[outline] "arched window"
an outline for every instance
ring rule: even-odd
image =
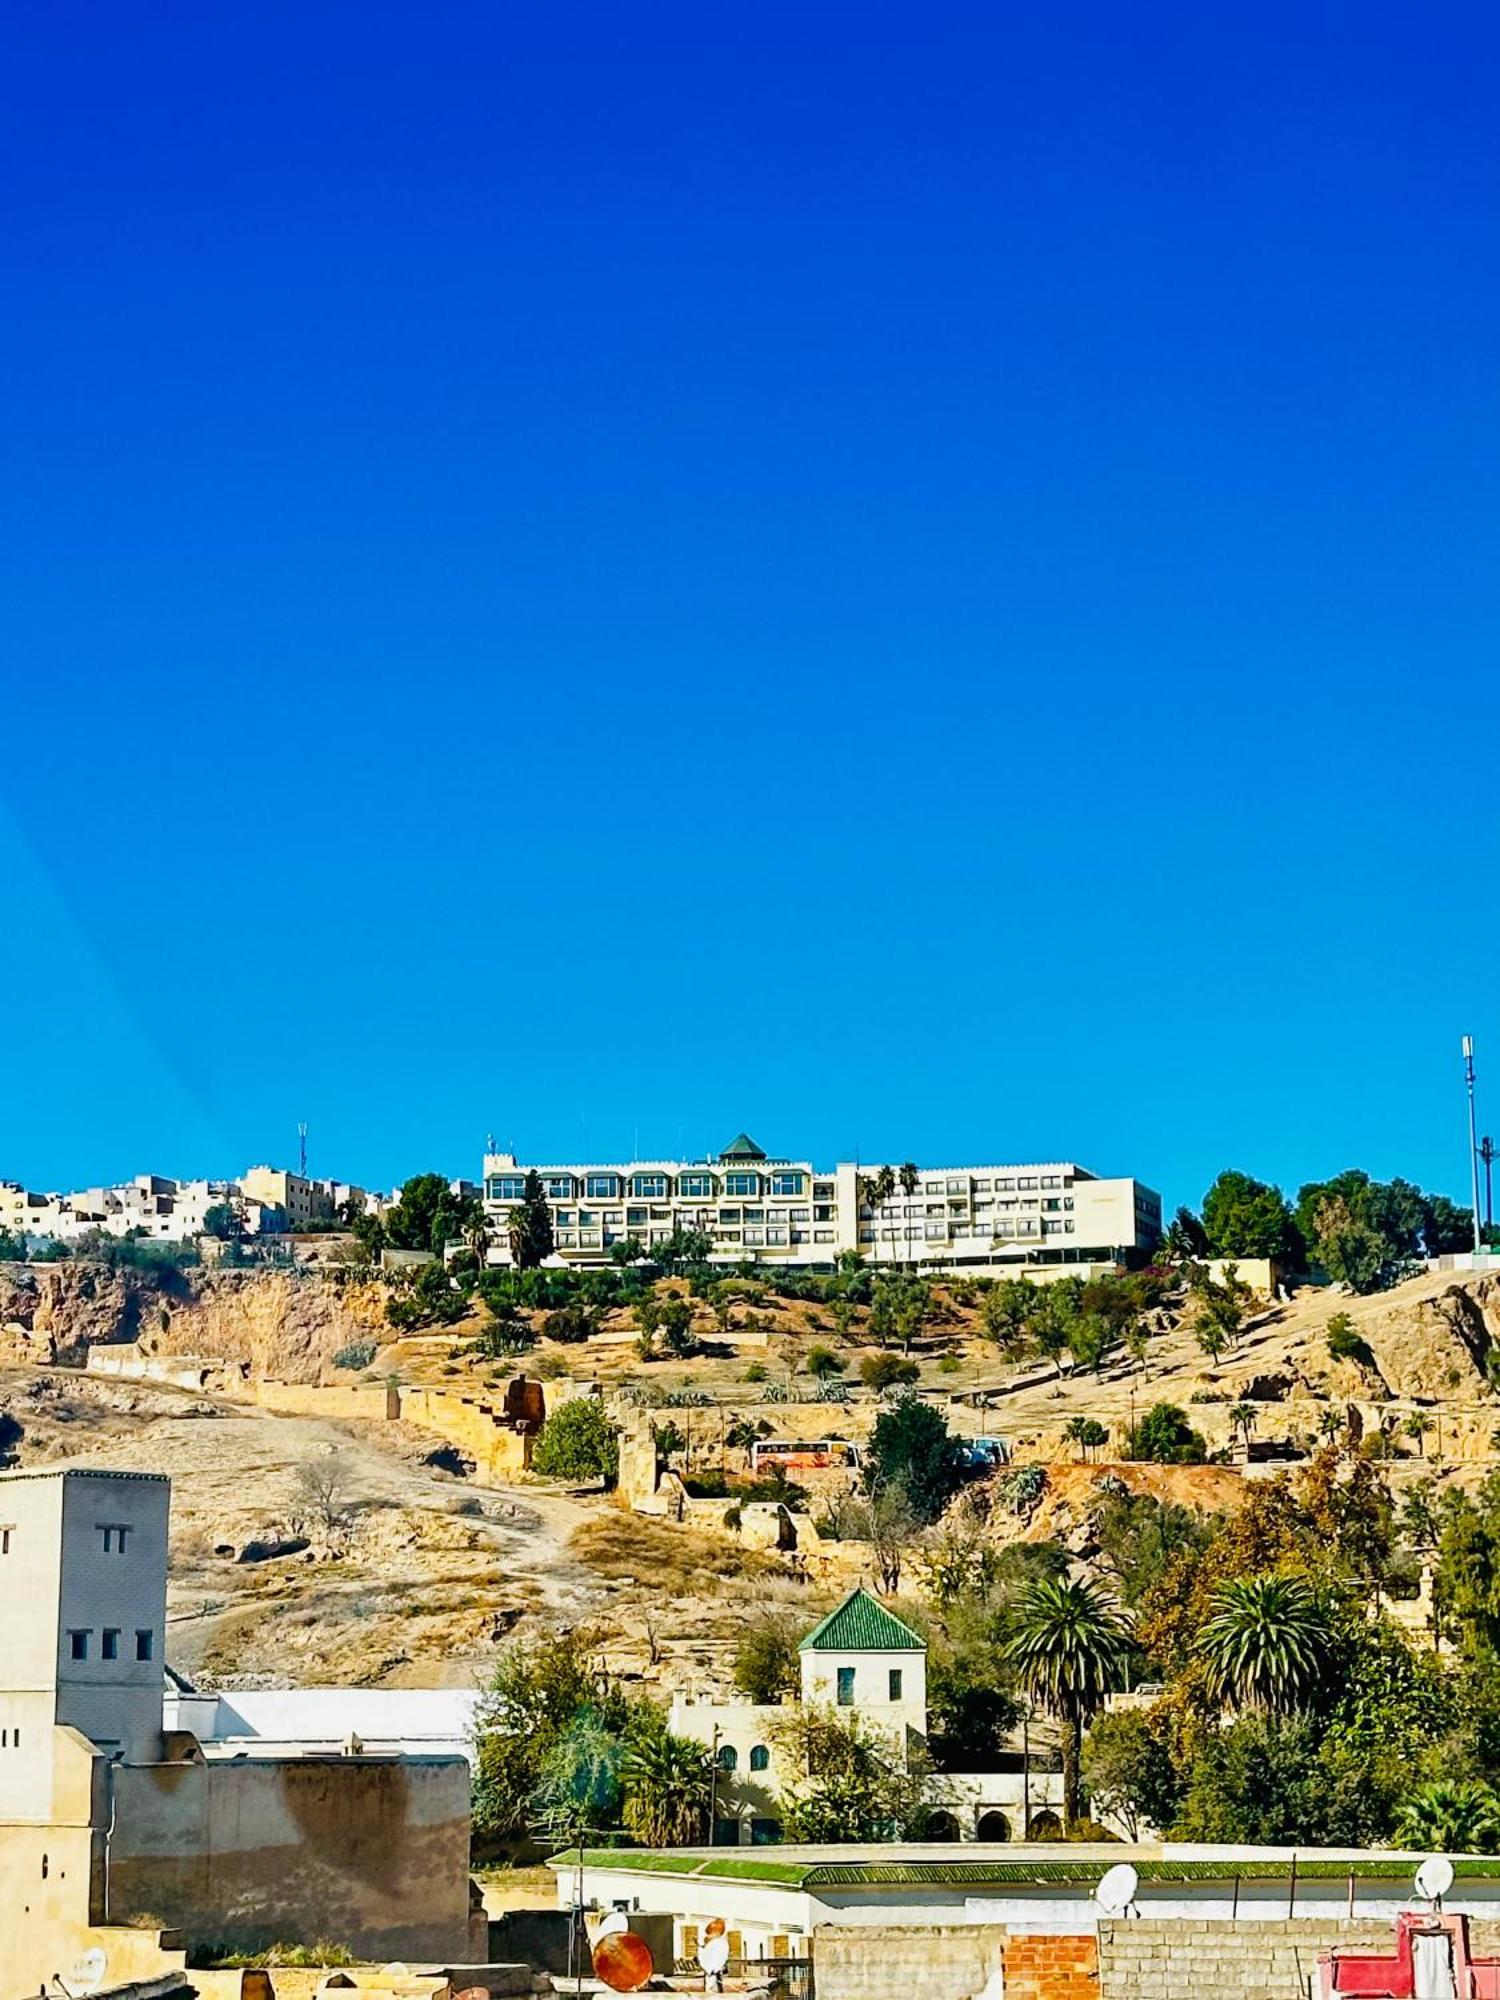
[[[960,1831],[956,1817],[949,1811],[940,1809],[929,1813],[923,1837],[931,1842],[956,1841],[960,1838]]]
[[[720,1749],[718,1755],[718,1764],[720,1769],[728,1774],[734,1772],[738,1766],[738,1753],[732,1744],[724,1744]]]
[[[1050,1809],[1044,1808],[1032,1815],[1028,1830],[1028,1837],[1033,1840],[1045,1840],[1060,1839],[1062,1835],[1062,1824],[1059,1815]]]
[[[768,1769],[770,1761],[770,1754],[767,1746],[757,1744],[751,1748],[749,1759],[749,1767],[752,1772],[763,1772]]]
[[[1011,1827],[1007,1814],[998,1810],[990,1810],[981,1814],[977,1822],[976,1837],[980,1842],[1008,1842],[1011,1837]]]

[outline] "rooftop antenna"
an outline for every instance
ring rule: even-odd
[[[1462,1038],[1461,1047],[1464,1060],[1467,1092],[1472,1198],[1473,1247],[1476,1258],[1481,1250],[1481,1228],[1479,1208],[1479,1154],[1477,1138],[1475,1098],[1474,1038],[1466,1033]]]
[[[299,1176],[305,1179],[307,1171],[307,1142],[308,1126],[306,1122],[299,1122],[298,1126],[299,1142]]]

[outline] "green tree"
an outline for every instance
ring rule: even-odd
[[[1128,1459],[1169,1464],[1202,1463],[1207,1455],[1203,1437],[1190,1426],[1184,1410],[1161,1401],[1151,1407],[1128,1434],[1125,1455]]]
[[[1086,1459],[1090,1451],[1108,1443],[1109,1430],[1095,1419],[1080,1415],[1071,1418],[1064,1428],[1064,1438],[1080,1447],[1080,1457]]]
[[[669,1354],[679,1359],[694,1352],[695,1344],[692,1332],[693,1309],[689,1300],[675,1295],[662,1301],[660,1307],[659,1326],[663,1344]]]
[[[235,1243],[242,1241],[246,1232],[246,1221],[243,1203],[237,1198],[231,1198],[221,1203],[210,1205],[204,1214],[204,1233],[220,1241]]]
[[[1207,1669],[1210,1691],[1218,1698],[1267,1712],[1285,1711],[1299,1707],[1308,1699],[1327,1663],[1331,1637],[1327,1615],[1307,1581],[1298,1577],[1266,1573],[1222,1582],[1210,1599],[1211,1615],[1200,1632],[1196,1651]]]
[[[1404,1419],[1401,1427],[1404,1435],[1416,1443],[1419,1456],[1425,1457],[1425,1437],[1434,1430],[1434,1419],[1424,1411],[1415,1410]]]
[[[999,1279],[983,1296],[980,1308],[981,1325],[987,1337],[996,1343],[1004,1358],[1015,1361],[1023,1357],[1030,1343],[1030,1324],[1036,1303],[1037,1287],[1032,1281],[1020,1278]]]
[[[628,1742],[618,1771],[623,1792],[623,1822],[628,1832],[645,1847],[664,1848],[695,1845],[706,1837],[714,1782],[710,1754],[702,1744],[673,1734],[665,1728],[636,1728]]]
[[[1089,1581],[1039,1580],[1022,1591],[1014,1607],[1010,1634],[1002,1648],[1030,1697],[1043,1705],[1059,1722],[1062,1741],[1065,1828],[1078,1817],[1080,1793],[1080,1742],[1082,1731],[1112,1690],[1122,1685],[1131,1640],[1130,1627],[1100,1587]]]
[[[1443,1496],[1440,1515],[1441,1524],[1433,1580],[1434,1605],[1441,1631],[1455,1638],[1466,1656],[1500,1656],[1500,1474],[1491,1473],[1473,1497],[1452,1490]]]
[[[1221,1171],[1205,1195],[1202,1207],[1202,1223],[1210,1253],[1219,1258],[1255,1257],[1272,1259],[1299,1269],[1306,1257],[1293,1213],[1280,1189],[1236,1170]]]
[[[689,1267],[708,1265],[713,1249],[713,1239],[703,1230],[683,1228],[675,1227],[666,1239],[652,1247],[650,1254],[652,1260],[670,1275]]]
[[[1172,1729],[1159,1704],[1147,1710],[1131,1709],[1099,1716],[1090,1729],[1082,1753],[1082,1772],[1093,1816],[1107,1815],[1122,1822],[1129,1840],[1164,1836],[1177,1817],[1183,1788],[1175,1757]]]
[[[600,1402],[592,1397],[577,1397],[562,1404],[546,1420],[533,1448],[532,1468],[542,1476],[577,1481],[602,1479],[606,1486],[613,1486],[618,1472],[618,1435]]]
[[[1500,1798],[1490,1785],[1475,1781],[1434,1781],[1415,1789],[1400,1810],[1394,1831],[1397,1844],[1412,1851],[1492,1854],[1500,1852]]]
[[[792,1841],[834,1844],[920,1838],[935,1800],[929,1772],[919,1757],[911,1756],[904,1768],[891,1762],[887,1742],[868,1732],[855,1711],[832,1712],[815,1704],[796,1704],[768,1729],[782,1768],[791,1773],[782,1793],[782,1820],[787,1837]]]
[[[878,1414],[873,1428],[865,1466],[866,1484],[873,1493],[894,1486],[901,1488],[919,1521],[936,1521],[962,1481],[964,1460],[962,1445],[950,1435],[946,1420],[940,1412],[913,1395],[903,1393]]]
[[[484,1221],[483,1205],[476,1196],[453,1192],[444,1176],[432,1172],[416,1175],[402,1186],[399,1199],[384,1212],[382,1238],[394,1248],[423,1251],[440,1260],[448,1242],[462,1240],[465,1230]]]
[[[1159,1250],[1161,1260],[1173,1266],[1179,1266],[1200,1260],[1212,1254],[1207,1234],[1197,1215],[1188,1207],[1180,1206],[1165,1230]]]
[[[1028,1336],[1037,1351],[1052,1362],[1061,1375],[1061,1356],[1068,1351],[1078,1309],[1080,1286],[1077,1280],[1065,1278],[1038,1285],[1027,1327]]]
[[[1068,1349],[1073,1366],[1079,1369],[1090,1369],[1098,1376],[1116,1345],[1114,1331],[1108,1318],[1101,1313],[1082,1311],[1073,1318],[1068,1331]]]
[[[1260,1413],[1256,1403],[1242,1400],[1231,1407],[1228,1414],[1232,1431],[1241,1437],[1248,1459],[1251,1439],[1258,1426]]]
[[[798,1699],[801,1687],[800,1640],[802,1633],[801,1623],[778,1613],[760,1613],[741,1627],[733,1657],[733,1684],[746,1700],[762,1706]]]
[[[513,1265],[520,1271],[538,1269],[555,1251],[555,1239],[551,1211],[540,1175],[533,1169],[526,1174],[521,1204],[511,1209],[506,1221]]]
[[[500,1658],[476,1710],[474,1818],[475,1836],[484,1844],[526,1833],[546,1757],[582,1714],[598,1714],[611,1729],[623,1729],[629,1711],[622,1695],[599,1671],[591,1656],[592,1634],[580,1629],[565,1634],[545,1633],[509,1648]]]
[[[879,1393],[900,1385],[910,1385],[918,1380],[920,1372],[916,1363],[888,1352],[865,1355],[859,1365],[860,1378],[864,1386]]]

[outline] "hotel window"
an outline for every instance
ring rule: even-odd
[[[679,1198],[686,1200],[697,1200],[712,1199],[714,1192],[713,1176],[705,1172],[690,1172],[678,1175],[677,1189]]]
[[[765,1231],[761,1226],[744,1229],[743,1240],[746,1246],[763,1247],[765,1239]]]
[[[760,1175],[754,1172],[740,1171],[732,1171],[725,1174],[725,1194],[732,1197],[757,1197],[761,1191]]]
[[[588,1199],[598,1201],[617,1199],[620,1193],[619,1176],[612,1173],[593,1173],[586,1177],[586,1195]]]
[[[649,1219],[648,1210],[645,1205],[627,1207],[626,1216],[627,1226],[632,1228],[646,1225]]]
[[[819,1229],[814,1231],[814,1242],[818,1244],[833,1244],[836,1239],[836,1233],[830,1229]]]
[[[762,1222],[766,1219],[764,1208],[757,1206],[745,1208],[743,1212],[743,1220],[748,1223],[757,1223]]]
[[[903,1699],[903,1669],[890,1669],[888,1675],[888,1698],[892,1703],[899,1702]]]
[[[652,1201],[664,1201],[668,1194],[668,1176],[663,1173],[635,1173],[631,1181],[631,1193],[637,1200]]]
[[[855,1669],[851,1667],[839,1667],[836,1671],[836,1700],[839,1707],[853,1706],[855,1691]]]
[[[808,1223],[811,1219],[810,1212],[806,1207],[801,1208],[794,1208],[789,1211],[789,1218],[792,1223]]]
[[[983,1178],[974,1180],[974,1192],[989,1194],[992,1189],[992,1183],[990,1179]]]
[[[570,1201],[574,1194],[574,1183],[572,1175],[556,1175],[545,1177],[543,1185],[548,1198],[553,1201]]]
[[[618,1227],[623,1225],[624,1217],[623,1211],[611,1210],[605,1210],[603,1217],[604,1225]]]
[[[574,1224],[573,1211],[560,1209],[554,1212],[554,1224],[560,1228],[572,1228]]]
[[[804,1191],[805,1175],[799,1170],[778,1170],[771,1174],[771,1192],[773,1196],[793,1197],[800,1196]]]
[[[154,1644],[153,1632],[149,1629],[137,1629],[135,1633],[135,1657],[138,1662],[148,1662],[153,1658]]]
[[[488,1183],[488,1198],[497,1202],[521,1203],[525,1197],[525,1175],[499,1175],[491,1177]]]
[[[995,1185],[998,1192],[1014,1192],[1017,1184],[1013,1178],[1001,1178],[996,1180]]]
[[[813,1191],[815,1201],[833,1201],[836,1197],[836,1186],[834,1182],[820,1181],[815,1181]]]
[[[86,1629],[75,1629],[68,1632],[70,1658],[75,1661],[82,1661],[88,1659],[90,1631]]]
[[[946,1191],[948,1195],[963,1195],[968,1193],[968,1185],[966,1180],[962,1178],[949,1178],[946,1183]]]
[[[101,1635],[101,1658],[108,1661],[118,1660],[120,1633],[118,1628],[103,1628]]]
[[[721,1224],[738,1225],[742,1219],[741,1211],[738,1207],[732,1208],[725,1207],[720,1209],[718,1213],[718,1219]]]
[[[1033,1176],[1019,1177],[1017,1185],[1021,1191],[1035,1191],[1038,1186],[1037,1177]]]
[[[1043,1189],[1055,1189],[1059,1187],[1060,1183],[1059,1177],[1055,1175],[1043,1176],[1040,1184]]]

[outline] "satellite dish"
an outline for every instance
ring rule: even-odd
[[[630,1928],[627,1913],[619,1909],[612,1909],[600,1922],[595,1933],[595,1940],[625,1932]]]
[[[95,1947],[82,1954],[70,1973],[67,1983],[74,1994],[92,1993],[102,1984],[107,1966],[106,1955],[102,1949]]]
[[[730,1953],[728,1938],[722,1934],[705,1940],[700,1947],[698,1954],[698,1962],[703,1971],[708,1974],[722,1973],[728,1964]]]
[[[1109,1868],[1096,1886],[1095,1898],[1101,1909],[1111,1916],[1123,1916],[1134,1902],[1139,1884],[1138,1872],[1131,1864],[1122,1863]]]
[[[1445,1856],[1432,1856],[1422,1861],[1415,1873],[1415,1885],[1418,1895],[1429,1902],[1439,1902],[1452,1886],[1456,1875],[1452,1864]]]
[[[605,1985],[618,1992],[633,1992],[644,1986],[653,1977],[654,1967],[651,1953],[643,1938],[627,1930],[598,1939],[593,1950],[593,1971]]]

